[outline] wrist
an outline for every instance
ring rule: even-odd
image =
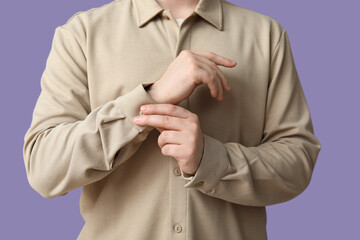
[[[158,103],[165,103],[165,101],[158,95],[154,86],[154,84],[147,86],[145,89],[150,97],[155,101]]]

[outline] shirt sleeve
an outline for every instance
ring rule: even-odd
[[[86,58],[83,48],[71,30],[65,26],[56,27],[51,48],[41,80],[41,92],[34,109],[31,124],[24,137],[23,154],[28,181],[32,188],[46,198],[64,195],[69,191],[102,179],[109,174],[121,164],[134,154],[153,128],[149,126],[138,126],[133,123],[133,117],[140,114],[140,105],[155,102],[144,89],[153,83],[151,82],[140,84],[131,91],[92,110],[91,111],[87,79]]]
[[[259,145],[247,147],[239,143],[233,142],[224,143],[211,136],[204,134],[204,153],[199,167],[194,176],[182,175],[187,182],[184,187],[197,189],[207,195],[238,204],[254,206],[265,206],[290,200],[305,190],[310,181],[316,160],[321,148],[320,142],[315,136],[309,110],[297,72],[294,61],[287,33],[284,28],[272,55],[266,109],[266,115],[262,141]]]

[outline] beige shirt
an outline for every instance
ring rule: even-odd
[[[63,25],[55,29],[52,45],[41,80],[41,92],[34,109],[31,125],[25,135],[23,153],[28,180],[32,188],[46,198],[61,196],[74,189],[83,187],[80,202],[80,210],[85,224],[77,238],[83,240],[100,239],[163,240],[215,240],[266,239],[266,213],[265,206],[290,200],[298,195],[308,186],[321,145],[315,136],[309,110],[294,62],[286,30],[272,18],[222,0],[200,0],[193,14],[186,18],[180,28],[168,9],[164,9],[154,0],[117,0],[103,6],[76,13]],[[178,104],[198,115],[204,136],[204,154],[199,168],[194,176],[184,176],[175,159],[163,156],[157,143],[158,130],[149,126],[138,126],[133,123],[133,117],[139,114],[141,104],[156,103],[147,93],[145,88],[159,79],[176,56],[184,49],[213,52],[237,61],[237,66],[233,68],[219,67],[229,81],[232,91],[224,93],[224,98],[221,102],[211,97],[208,87],[204,85],[197,87],[190,97]]]

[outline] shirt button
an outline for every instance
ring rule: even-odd
[[[178,233],[180,233],[182,230],[182,226],[179,224],[175,224],[174,227],[174,231]]]
[[[213,194],[215,193],[215,188],[211,189],[208,193]]]
[[[181,172],[179,168],[178,167],[174,169],[174,172],[176,176],[181,176]]]
[[[204,183],[205,182],[201,181],[197,183],[196,182],[195,187],[199,187],[203,185]]]

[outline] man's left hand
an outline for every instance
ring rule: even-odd
[[[201,162],[204,145],[203,140],[203,135],[200,126],[198,116],[186,109],[176,105],[170,104],[146,104],[141,107],[141,112],[144,114],[134,118],[134,123],[138,125],[145,125],[157,128],[160,132],[158,139],[158,144],[161,149],[162,154],[165,156],[170,156],[176,159],[181,170],[185,173],[191,175],[195,174]]]

